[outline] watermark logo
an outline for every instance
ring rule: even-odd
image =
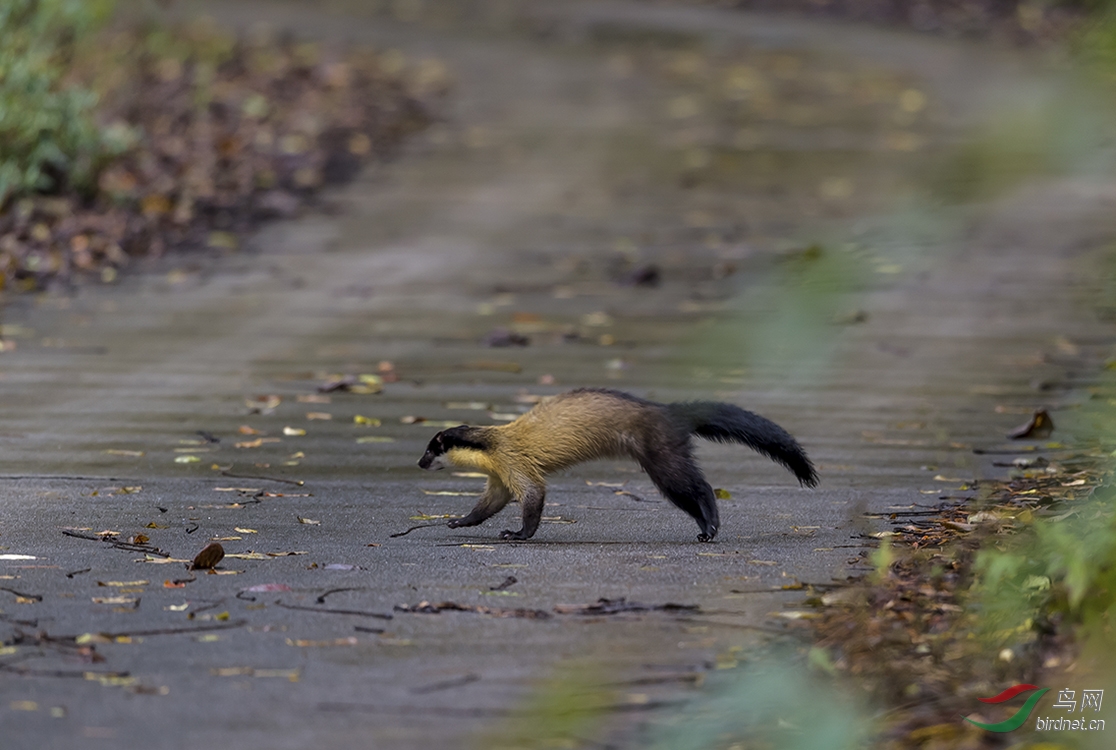
[[[1075,689],[1063,689],[1058,692],[1058,699],[1050,708],[1068,712],[1070,716],[1041,716],[1036,718],[1035,729],[1039,731],[1100,731],[1106,727],[1103,719],[1076,718],[1071,715],[1080,707],[1080,713],[1090,708],[1094,714],[1101,710],[1104,689],[1082,690],[1079,702]],[[984,703],[997,704],[1006,702],[1024,693],[1034,691],[1014,714],[1006,720],[995,723],[982,723],[963,716],[964,720],[984,730],[994,732],[1009,732],[1020,728],[1028,719],[1039,701],[1050,689],[1028,684],[1018,684],[1007,689],[994,697],[977,699]]]
[[[1028,684],[1017,684],[1005,690],[996,696],[988,698],[978,698],[982,703],[1003,703],[1025,692],[1038,691],[1031,695],[1017,712],[1006,720],[996,723],[983,723],[964,717],[966,721],[980,728],[993,732],[1008,732],[1016,730],[1026,722],[1039,700],[1050,689]]]

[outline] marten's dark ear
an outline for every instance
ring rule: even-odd
[[[436,434],[431,440],[426,448],[426,452],[434,456],[444,454],[447,449],[444,437],[444,431],[443,431]]]

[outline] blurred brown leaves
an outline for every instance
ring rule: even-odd
[[[259,35],[234,37],[201,22],[178,28],[114,30],[86,53],[89,59],[74,59],[72,77],[101,93],[98,117],[124,136],[130,147],[103,166],[91,196],[64,185],[56,195],[41,195],[10,202],[0,213],[0,282],[25,290],[41,289],[51,281],[91,273],[110,283],[131,256],[158,255],[170,248],[196,248],[225,253],[238,249],[240,236],[264,218],[295,215],[322,186],[351,179],[365,163],[390,151],[404,136],[426,125],[427,115],[414,94],[436,92],[447,84],[444,73],[435,86],[427,76],[409,76],[401,56],[360,50],[343,54],[305,42]]]

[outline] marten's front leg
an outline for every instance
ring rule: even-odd
[[[539,484],[531,484],[522,497],[523,515],[523,527],[518,531],[504,530],[500,535],[500,539],[523,540],[531,538],[535,533],[540,523],[545,499],[545,485]]]
[[[485,490],[481,498],[471,512],[462,518],[450,520],[447,525],[451,528],[465,527],[478,525],[503,509],[512,498],[511,492],[497,479],[490,477],[487,481]]]

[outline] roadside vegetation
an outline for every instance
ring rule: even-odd
[[[115,18],[113,0],[13,0],[0,6],[0,289],[37,290],[54,283],[74,283],[84,278],[111,282],[131,258],[158,255],[174,247],[227,252],[236,249],[243,234],[263,218],[296,215],[325,185],[351,179],[365,162],[387,156],[406,135],[424,126],[429,118],[418,97],[437,94],[446,84],[445,73],[435,62],[411,69],[398,53],[355,50],[342,53],[291,38],[258,33],[231,34],[201,20],[173,27],[152,18]]]

